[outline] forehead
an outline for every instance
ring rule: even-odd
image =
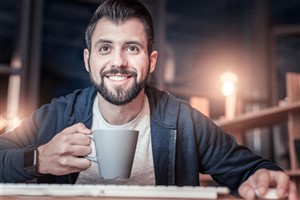
[[[131,18],[121,22],[115,22],[110,20],[106,18],[101,18],[97,23],[94,32],[92,36],[92,44],[102,39],[105,39],[118,42],[119,41],[125,41],[127,42],[131,40],[137,40],[142,43],[142,44],[147,45],[147,37],[143,23],[139,20],[135,18]]]

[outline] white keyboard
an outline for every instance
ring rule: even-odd
[[[230,190],[225,187],[199,187],[185,186],[181,187],[175,186],[154,186],[112,185],[78,185],[44,184],[6,184],[0,183],[0,196],[14,196],[18,195],[33,196],[82,196],[105,197],[112,197],[147,198],[183,198],[206,199],[217,199],[221,195],[225,195],[229,194]]]

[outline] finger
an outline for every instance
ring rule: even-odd
[[[79,130],[80,128],[79,127],[83,125],[77,124],[70,126],[64,129],[61,133],[65,134],[69,134],[76,133],[78,128]]]
[[[52,171],[51,174],[59,176],[68,174],[80,172],[85,170],[87,169],[82,169],[75,167],[67,167],[69,168],[63,167],[56,167],[58,168],[54,168],[56,169]]]
[[[82,170],[84,170],[90,167],[91,165],[91,161],[87,159],[81,157],[69,156],[64,156],[66,157],[62,157],[59,161],[59,166],[66,169],[71,170],[72,168],[76,168]]]
[[[79,123],[75,124],[64,129],[61,133],[67,134],[80,133],[90,134],[91,132],[91,130],[85,127],[86,126],[82,123]]]
[[[78,145],[87,146],[91,144],[91,139],[87,135],[80,133],[77,133],[70,135],[64,140],[67,140],[68,143],[72,145]]]
[[[255,196],[255,192],[253,188],[250,183],[250,182],[247,181],[245,182],[239,187],[238,191],[240,196],[245,199],[250,200],[255,199],[256,195]]]
[[[91,139],[87,136],[83,134],[79,133],[81,134],[76,133],[78,134],[63,134],[58,138],[57,138],[55,143],[53,143],[52,148],[49,152],[51,151],[52,153],[61,155],[66,154],[72,153],[72,150],[69,148],[73,145],[89,146],[91,143]]]
[[[78,157],[82,156],[86,156],[89,155],[92,151],[91,147],[89,146],[73,145],[71,146],[70,147],[70,151],[73,153],[70,153],[74,156]]]
[[[79,144],[84,142],[79,142],[78,140],[76,144],[70,144],[60,145],[58,148],[57,155],[65,156],[69,155],[74,156],[84,156],[90,153],[91,153],[91,148],[89,144],[88,143],[84,144]],[[73,138],[72,138],[73,140],[75,139]]]
[[[289,186],[290,179],[289,176],[285,174],[286,173],[279,171],[281,172],[274,172],[274,178],[277,184],[276,188],[278,196],[281,198],[286,197],[287,192],[288,192],[290,184]]]
[[[87,128],[86,127],[83,123],[77,123],[79,124],[75,124],[76,128],[76,132],[78,133],[91,134],[91,130]]]
[[[91,165],[91,161],[85,158],[79,157],[73,157],[75,158],[71,160],[74,162],[71,162],[71,165],[75,168],[80,169],[80,171],[88,169]]]
[[[294,182],[290,182],[289,187],[289,192],[288,199],[291,200],[296,200],[298,199],[297,188],[295,183]]]
[[[256,188],[257,188],[260,195],[262,195],[266,194],[267,191],[270,186],[271,180],[270,172],[267,170],[263,169],[258,171],[253,175],[255,175],[254,178],[256,186]]]

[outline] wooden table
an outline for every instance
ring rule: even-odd
[[[38,196],[0,196],[0,200],[94,200],[98,199],[109,200],[159,200],[159,198],[117,198],[109,197],[111,198],[105,197],[107,198],[101,197],[67,197],[49,196],[42,196],[44,197]],[[239,198],[231,196],[221,196],[221,197],[217,199],[224,200],[241,200],[241,198]],[[184,200],[182,199],[167,199],[163,198],[162,200]],[[185,199],[188,200],[194,200],[192,199]]]

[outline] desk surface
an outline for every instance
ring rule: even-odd
[[[237,199],[230,195],[230,190],[225,187],[199,187],[185,186],[181,187],[173,186],[145,186],[123,185],[87,185],[51,184],[0,184],[0,200],[12,200],[17,199],[30,200],[34,199],[49,200],[67,200],[71,199],[80,200],[93,200],[97,199],[118,200],[127,199],[142,200],[175,199],[173,200],[188,199],[226,199],[228,200]]]
[[[159,198],[123,198],[101,197],[67,197],[49,196],[42,196],[44,197],[38,196],[0,196],[0,199],[3,200],[94,200],[98,199],[111,200],[130,200],[128,199],[137,200],[159,200]],[[221,196],[221,197],[217,199],[224,200],[241,200],[241,198],[239,198],[231,196]],[[179,199],[172,199],[168,198],[170,199],[161,199],[164,200],[179,200]],[[185,199],[188,200],[194,200],[192,199]],[[183,200],[181,198],[180,200]]]

